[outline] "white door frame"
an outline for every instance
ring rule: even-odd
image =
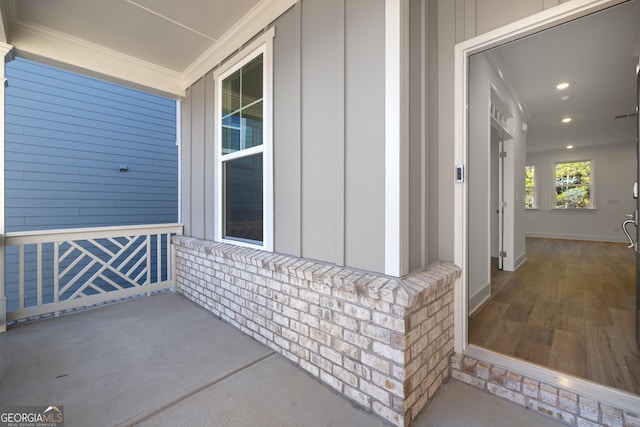
[[[504,258],[503,254],[505,250],[504,243],[505,236],[504,235],[505,230],[504,223],[505,206],[504,205],[505,200],[504,191],[504,158],[502,154],[505,152],[504,143],[504,138],[501,136],[498,141],[498,160],[497,158],[498,166],[498,199],[499,203],[498,210],[498,268],[503,271],[504,265]],[[490,279],[488,283],[492,283]],[[513,231],[511,231],[511,232],[513,236]],[[493,209],[492,205],[491,209]]]
[[[501,366],[507,369],[565,389],[588,395],[606,402],[615,402],[616,406],[631,410],[640,408],[640,397],[624,391],[618,390],[532,364],[525,361],[493,352],[468,343],[468,243],[467,238],[468,228],[467,194],[468,182],[454,185],[454,261],[462,270],[461,276],[455,283],[455,335],[454,344],[456,353],[464,354],[487,363]],[[454,82],[454,165],[467,165],[468,141],[467,133],[469,124],[467,115],[468,85],[468,60],[470,55],[523,37],[624,2],[623,0],[574,0],[559,5],[461,43],[455,45]]]

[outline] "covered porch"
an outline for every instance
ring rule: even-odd
[[[476,7],[462,13],[462,2],[389,0],[383,2],[266,0],[243,1],[225,21],[213,2],[197,0],[189,7],[176,3],[166,7],[146,1],[105,2],[0,0],[4,33],[0,34],[0,52],[8,61],[15,55],[50,63],[178,100],[180,163],[179,222],[154,239],[149,231],[102,230],[88,242],[76,244],[87,236],[11,236],[0,217],[0,259],[5,246],[32,245],[15,254],[19,268],[30,263],[39,271],[53,253],[53,282],[37,272],[32,282],[17,274],[17,307],[10,307],[0,291],[0,322],[31,318],[0,335],[0,405],[45,403],[64,405],[68,425],[386,425],[557,425],[540,412],[578,426],[608,424],[609,413],[622,420],[622,410],[579,394],[554,379],[524,376],[527,370],[490,365],[467,354],[465,285],[457,268],[447,262],[466,250],[466,238],[455,230],[463,212],[453,200],[464,200],[450,173],[454,162],[453,79],[455,43],[484,32],[461,24],[476,22]],[[264,55],[263,83],[265,150],[251,155],[264,157],[261,186],[264,205],[262,246],[224,243],[223,170],[221,97],[227,71],[235,75],[247,53]],[[112,305],[112,289],[133,299]],[[80,296],[87,299],[80,306],[59,304]],[[636,415],[625,412],[627,426],[635,425]],[[408,109],[424,119],[409,118]]]
[[[385,421],[353,404],[273,351],[178,294],[167,292],[49,319],[21,324],[0,335],[0,405],[29,404],[57,404],[63,406],[67,426],[189,425],[246,426],[250,425],[291,426],[388,426]],[[413,426],[496,425],[545,426],[559,423],[453,380],[441,389],[433,401],[414,422]]]

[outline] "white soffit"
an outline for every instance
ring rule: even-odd
[[[173,96],[184,96],[185,89],[293,5],[296,0],[185,0],[179,2],[168,0],[0,0],[3,23],[7,30],[7,42],[15,46],[17,51],[21,55],[137,87],[146,88]]]

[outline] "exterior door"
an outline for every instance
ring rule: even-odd
[[[503,271],[504,267],[504,260],[506,253],[505,254],[504,240],[505,228],[504,224],[505,202],[504,179],[504,164],[505,158],[504,141],[501,137],[499,141],[498,175],[498,252],[498,268]]]
[[[638,196],[638,187],[640,184],[640,61],[637,70],[637,83],[636,90],[637,94],[636,125],[637,136],[636,140],[637,148],[637,170],[636,183],[634,187],[634,196],[636,199],[636,209],[634,215],[634,219],[636,223],[636,244],[634,248],[636,253],[636,338],[638,346],[640,347],[640,255],[638,252],[638,246],[637,242],[640,242],[640,227],[638,227],[638,213],[640,210],[640,199]]]

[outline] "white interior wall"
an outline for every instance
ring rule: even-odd
[[[469,151],[468,178],[469,230],[468,234],[469,254],[469,310],[472,311],[490,295],[491,282],[490,256],[497,253],[498,233],[498,222],[496,214],[498,163],[496,157],[496,143],[492,143],[490,123],[491,88],[496,91],[504,104],[503,108],[512,115],[508,127],[513,138],[505,140],[504,149],[506,153],[504,164],[504,197],[506,204],[504,211],[504,248],[508,255],[504,260],[504,270],[514,271],[526,257],[525,244],[523,195],[524,191],[524,161],[526,150],[526,134],[521,131],[523,120],[516,101],[508,91],[484,55],[477,55],[470,60],[469,89]]]
[[[491,220],[490,226],[493,231],[490,236],[491,240],[490,253],[493,258],[499,257],[499,235],[498,231],[499,221],[499,216],[498,212],[499,206],[499,169],[498,165],[499,147],[499,140],[492,134],[491,143],[490,164],[491,184],[490,214]]]
[[[468,233],[469,269],[468,291],[469,297],[469,311],[471,312],[485,300],[490,294],[490,249],[491,221],[489,216],[490,206],[488,198],[491,180],[489,172],[490,158],[490,140],[491,136],[490,123],[490,85],[492,71],[484,55],[478,55],[470,60],[469,87],[469,157],[470,161],[467,166],[469,224]]]
[[[589,148],[527,154],[527,165],[535,165],[538,196],[538,209],[526,211],[526,236],[538,237],[618,242],[625,242],[626,239],[621,229],[621,224],[627,214],[633,213],[635,201],[632,197],[632,187],[635,180],[636,150],[634,142],[629,143],[594,147]],[[553,209],[554,193],[554,162],[580,160],[595,160],[595,209],[585,210],[577,210]]]
[[[513,238],[514,261],[513,269],[515,270],[526,261],[526,220],[525,197],[525,176],[527,135],[523,128],[523,117],[519,114],[515,116],[516,124],[515,122],[516,131],[514,136],[517,144],[517,148],[514,152],[513,162],[515,171],[514,178],[514,201],[516,209],[514,211],[513,227],[514,231]]]

